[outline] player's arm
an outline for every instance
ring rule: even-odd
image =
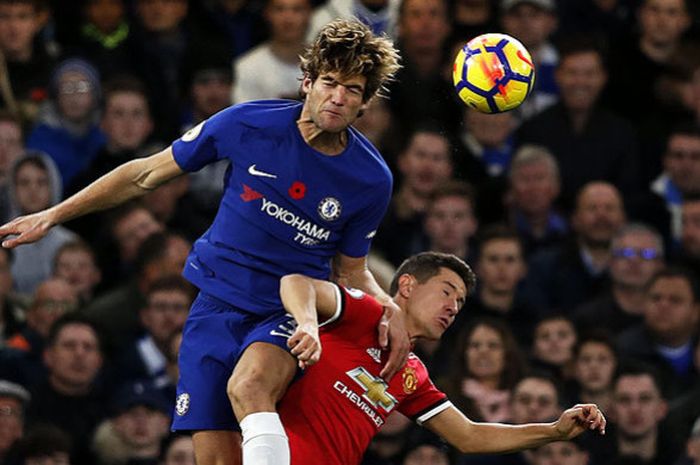
[[[406,330],[403,312],[389,296],[381,288],[368,268],[366,256],[357,258],[338,253],[334,261],[334,269],[335,281],[344,286],[359,289],[372,296],[384,306],[384,314],[379,326],[379,342],[382,348],[390,347],[391,351],[388,359],[380,374],[385,380],[390,380],[406,362],[410,348],[410,341]]]
[[[606,419],[595,404],[579,404],[563,412],[557,421],[550,423],[543,423],[519,425],[511,425],[496,423],[477,423],[470,420],[454,407],[448,408],[423,423],[424,426],[439,435],[463,453],[476,454],[505,453],[536,447],[554,441],[570,440],[589,429],[598,431],[603,435],[605,431]]]
[[[338,288],[332,283],[307,277],[299,274],[292,274],[283,276],[280,282],[280,296],[285,310],[293,316],[297,323],[297,329],[287,342],[292,354],[298,358],[300,368],[305,368],[317,362],[321,355],[321,346],[318,333],[319,320],[325,321],[336,316],[340,298]]]
[[[50,208],[30,215],[19,217],[0,227],[0,236],[17,235],[17,237],[3,241],[1,246],[11,248],[21,244],[34,242],[44,237],[53,226],[95,211],[103,210],[115,206],[153,190],[174,177],[183,174],[183,170],[175,162],[171,148],[168,148],[147,158],[135,159],[120,166],[97,180],[74,195]]]

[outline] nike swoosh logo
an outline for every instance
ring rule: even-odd
[[[248,169],[249,174],[253,175],[254,176],[266,177],[274,179],[278,178],[277,177],[277,175],[268,173],[263,171],[260,171],[256,169],[256,164],[252,164]]]

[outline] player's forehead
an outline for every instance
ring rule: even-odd
[[[466,285],[461,277],[454,271],[448,268],[442,267],[438,273],[426,282],[432,284],[444,285],[455,290],[462,297],[466,297]]]
[[[326,70],[319,73],[318,79],[325,81],[332,81],[347,86],[358,86],[364,89],[367,81],[367,77],[361,74],[348,74],[338,70]]]

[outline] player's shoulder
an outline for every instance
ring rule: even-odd
[[[277,127],[287,127],[299,117],[302,105],[300,101],[277,99],[275,100],[259,100],[240,103],[229,107],[216,114],[213,118],[223,122],[236,123],[251,128],[259,129]]]
[[[381,304],[373,297],[358,289],[343,286],[338,284],[334,284],[338,292],[339,304],[339,309],[336,313],[335,317],[323,324],[325,325],[332,326],[336,323],[341,322],[348,324],[358,321],[369,322],[372,326],[377,324],[373,321],[381,317],[383,310]]]

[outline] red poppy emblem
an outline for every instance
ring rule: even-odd
[[[300,200],[305,196],[306,188],[305,184],[299,181],[295,181],[289,189],[288,192],[291,198],[296,200]]]

